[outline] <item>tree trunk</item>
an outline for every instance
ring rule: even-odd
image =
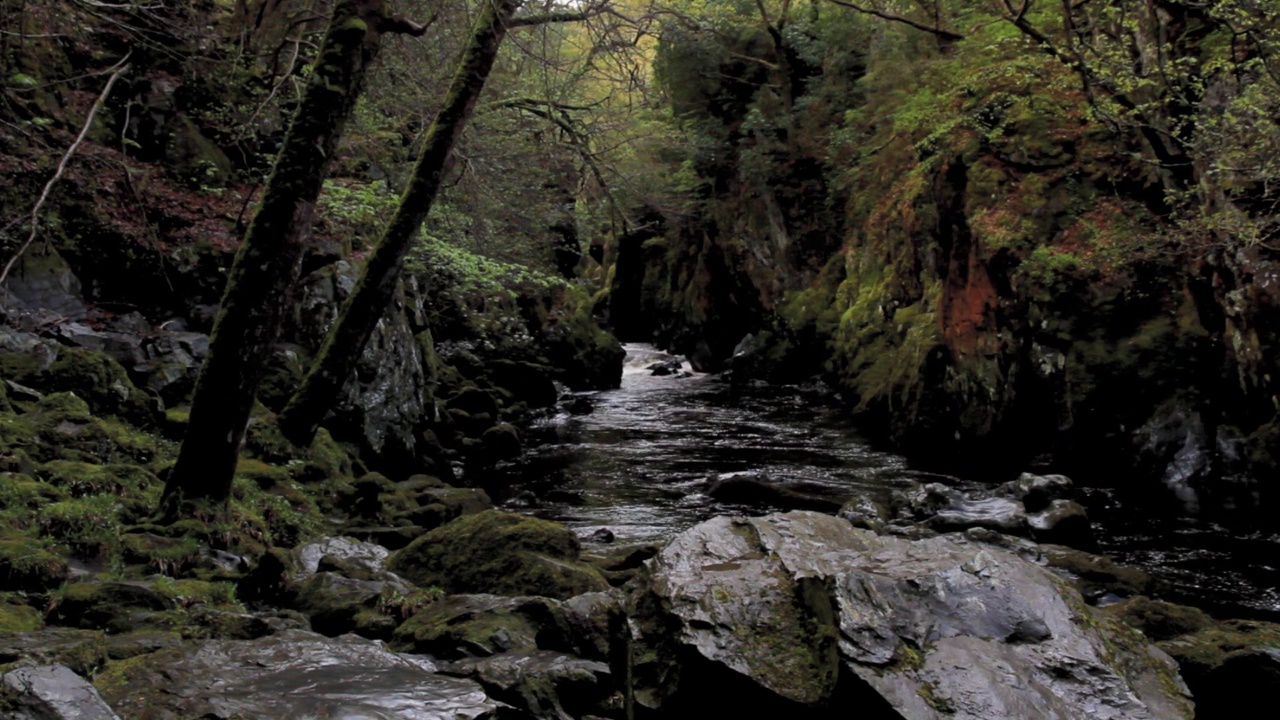
[[[383,0],[339,0],[301,103],[296,111],[257,212],[234,259],[212,334],[209,351],[196,385],[188,429],[161,501],[161,513],[171,519],[223,504],[229,496],[239,450],[266,361],[278,336],[289,305],[287,298],[298,277],[304,249],[311,230],[314,206],[343,128],[361,90],[366,69],[377,53],[383,22]]]
[[[442,183],[452,149],[469,118],[489,74],[510,20],[523,0],[486,0],[474,27],[471,42],[461,58],[444,103],[429,130],[409,187],[405,190],[391,222],[375,246],[334,327],[330,331],[306,378],[280,415],[279,424],[286,437],[296,445],[307,446],[356,365],[376,325],[393,296],[410,245],[425,220]]]

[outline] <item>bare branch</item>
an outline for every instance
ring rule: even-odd
[[[918,30],[932,34],[942,40],[949,41],[956,41],[964,39],[964,35],[937,27],[933,27],[906,17],[890,14],[873,7],[869,7],[844,0],[827,0],[832,3],[839,6],[849,8],[861,13],[874,16],[882,19],[907,25]]]
[[[38,222],[40,212],[47,200],[53,187],[62,176],[70,160],[87,136],[98,111],[102,108],[114,85],[121,75],[129,69],[128,54],[119,63],[91,108],[79,134],[63,156],[54,174],[46,184],[31,213],[30,218],[31,227],[29,236],[0,272],[0,284],[4,283],[13,267],[36,239],[39,227]]]
[[[508,29],[553,23],[572,22],[584,21],[605,13],[608,8],[608,2],[601,2],[581,11],[569,11],[553,12],[516,17],[510,20],[507,25]]]

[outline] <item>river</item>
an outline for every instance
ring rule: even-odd
[[[621,543],[660,542],[702,520],[721,514],[760,514],[770,509],[721,503],[703,493],[711,480],[746,474],[813,495],[844,499],[862,493],[885,494],[921,481],[940,481],[963,487],[977,487],[977,483],[913,470],[904,457],[874,448],[858,434],[842,410],[829,402],[830,390],[819,387],[733,389],[716,376],[686,373],[655,377],[647,367],[672,358],[647,345],[629,345],[621,388],[582,396],[593,409],[586,414],[563,413],[540,422],[532,431],[536,444],[515,482],[519,491],[507,506],[566,524],[588,541],[593,533],[606,528]],[[1167,599],[1203,607],[1217,616],[1280,620],[1280,535],[1230,529],[1194,518],[1152,512],[1141,504],[1141,497],[1126,498],[1108,487],[1079,487],[1078,499],[1087,507],[1103,552],[1124,563],[1140,566],[1168,583]]]

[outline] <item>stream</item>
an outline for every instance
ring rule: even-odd
[[[659,543],[698,522],[721,514],[764,514],[772,508],[721,503],[704,494],[710,481],[744,474],[813,495],[842,500],[862,493],[883,494],[921,482],[943,482],[963,489],[980,487],[977,483],[913,470],[904,457],[873,448],[853,427],[845,412],[831,402],[829,387],[754,387],[736,390],[716,376],[684,372],[656,377],[648,367],[675,359],[647,345],[630,344],[620,388],[578,397],[592,408],[588,414],[563,413],[540,421],[531,431],[535,446],[515,482],[520,491],[506,506],[566,524],[589,543],[593,534],[606,528],[620,544]],[[1102,552],[1121,562],[1141,567],[1168,583],[1167,600],[1200,606],[1215,615],[1280,621],[1280,535],[1237,531],[1194,518],[1158,514],[1106,487],[1090,487],[1077,477],[1078,500],[1088,508]]]

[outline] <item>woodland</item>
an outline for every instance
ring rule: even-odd
[[[1245,0],[0,0],[0,718],[684,718],[715,712],[885,718],[1235,718],[1280,690],[1280,599],[1275,594],[1280,464],[1280,2]],[[818,406],[903,469],[900,483],[818,490],[729,463],[671,492],[707,511],[657,537],[583,524],[591,489],[555,486],[556,467],[625,401],[665,416],[663,433],[702,416],[643,384],[657,378],[718,388],[712,407]],[[1125,533],[1099,509],[1116,501],[1132,516],[1159,518],[1152,551],[1111,559]],[[1160,556],[1193,531],[1218,553],[1183,565]],[[675,481],[638,466],[624,475],[652,486]],[[641,367],[636,354],[662,350],[668,360]],[[647,448],[652,430],[621,440]]]

